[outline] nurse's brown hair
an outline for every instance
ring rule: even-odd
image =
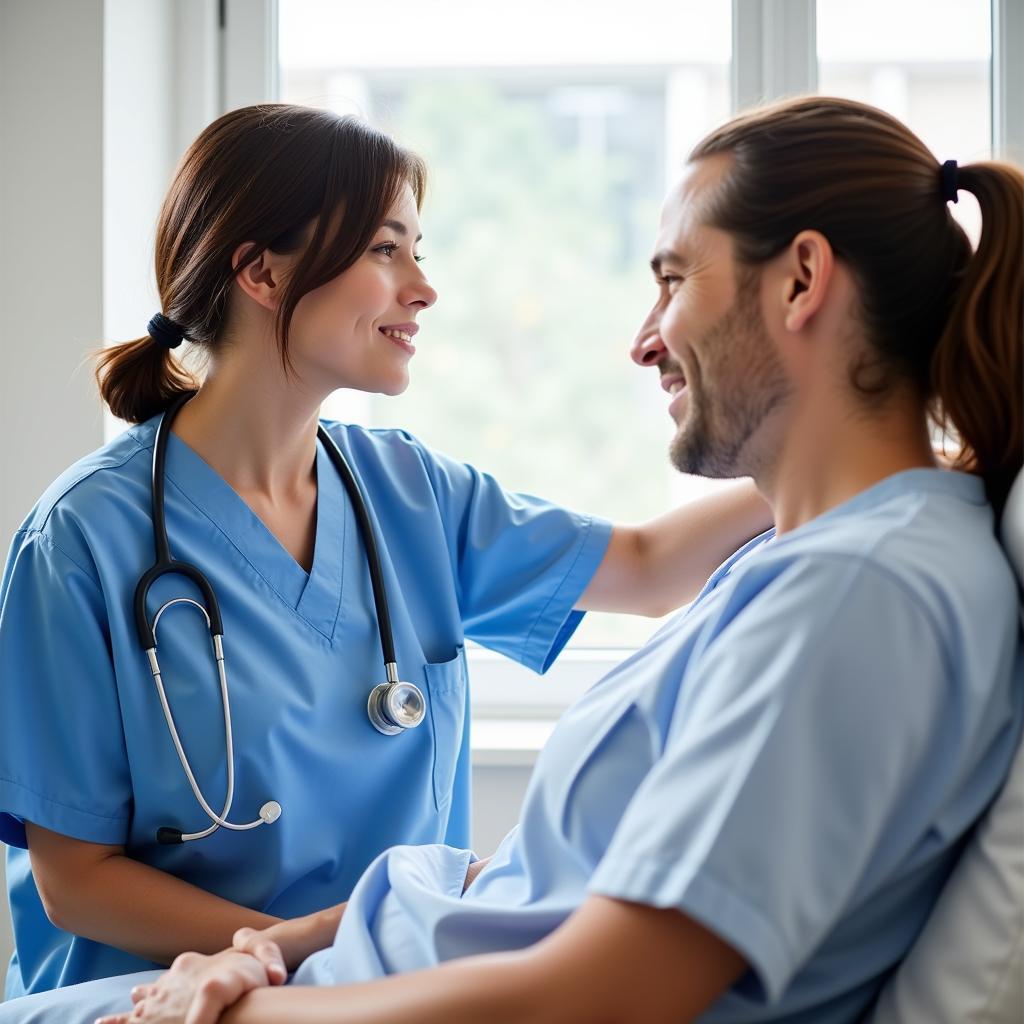
[[[897,119],[873,107],[843,99],[806,96],[744,114],[709,134],[690,154],[690,161],[726,152],[732,163],[710,204],[707,221],[732,235],[739,262],[756,267],[782,252],[802,229],[818,230],[828,239],[837,257],[851,267],[859,285],[860,314],[871,349],[851,367],[851,382],[866,401],[884,400],[895,386],[910,383],[927,403],[931,415],[961,446],[954,465],[984,478],[991,503],[1000,510],[1024,455],[1024,173],[1012,164],[986,161],[959,167],[954,183],[977,198],[983,220],[976,252],[949,210],[942,167],[921,140]]]
[[[205,129],[181,159],[158,219],[155,252],[156,280],[162,313],[181,327],[186,340],[212,349],[219,344],[234,276],[269,249],[280,254],[304,250],[284,288],[276,319],[277,340],[286,366],[290,322],[300,298],[346,271],[362,255],[404,186],[410,186],[419,206],[425,190],[426,171],[423,161],[359,119],[322,110],[282,104],[266,104],[232,110]],[[170,351],[147,336],[105,349],[99,354],[96,374],[103,399],[116,417],[138,423],[165,409],[175,398],[199,384]],[[244,242],[254,243],[239,266],[231,267],[232,253]],[[311,227],[309,244],[302,243]]]

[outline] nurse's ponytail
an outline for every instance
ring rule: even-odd
[[[134,423],[142,422],[167,408],[178,395],[197,389],[199,381],[181,365],[168,348],[157,343],[150,335],[138,339],[107,348],[98,354],[96,374],[102,398],[116,418]]]
[[[884,402],[893,390],[910,388],[926,403],[934,421],[960,446],[954,466],[983,477],[991,504],[1000,511],[1024,455],[1024,173],[1009,163],[983,162],[958,168],[952,159],[942,164],[904,124],[877,108],[845,99],[807,96],[749,112],[715,130],[694,148],[690,160],[728,153],[732,163],[708,205],[705,221],[730,233],[739,262],[756,267],[778,255],[804,229],[820,231],[857,278],[860,319],[868,340],[867,350],[851,351],[850,383],[864,403]],[[960,189],[975,194],[982,213],[982,231],[976,252],[949,209]]]
[[[282,363],[288,368],[288,331],[295,308],[304,295],[342,274],[363,254],[404,186],[411,188],[418,206],[423,200],[426,174],[422,161],[382,133],[356,118],[287,104],[264,104],[231,111],[206,128],[182,159],[160,213],[155,244],[155,272],[161,312],[148,324],[149,335],[99,352],[96,375],[103,399],[117,418],[138,423],[166,409],[176,397],[199,386],[199,380],[171,351],[182,336],[201,357],[214,358],[220,346],[230,343],[230,301],[236,275],[268,250],[279,253],[302,252],[283,289],[275,326]],[[232,266],[232,255],[245,243],[251,243],[242,262]]]

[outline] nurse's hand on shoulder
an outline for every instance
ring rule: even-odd
[[[223,1012],[251,990],[284,981],[287,973],[279,960],[272,971],[252,955],[231,949],[209,956],[196,953],[184,953],[177,957],[169,970],[152,985],[138,986],[131,994],[135,1006],[132,1011],[99,1019],[96,1024],[132,1024],[139,1021],[148,1024],[215,1024]]]

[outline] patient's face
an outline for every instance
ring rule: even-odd
[[[774,443],[770,428],[774,412],[782,407],[789,392],[789,384],[764,323],[759,273],[735,263],[730,235],[703,222],[707,199],[727,167],[727,160],[717,157],[692,164],[665,200],[653,262],[659,297],[640,333],[640,338],[658,336],[651,351],[661,353],[656,363],[670,397],[669,412],[678,426],[670,451],[672,462],[679,471],[717,477],[748,475],[757,471]]]

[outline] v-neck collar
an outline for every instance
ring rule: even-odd
[[[166,477],[217,526],[237,550],[287,604],[311,626],[329,639],[333,637],[341,605],[345,542],[350,520],[349,501],[342,482],[318,438],[316,456],[317,486],[316,534],[312,570],[307,573],[231,486],[199,455],[172,432],[167,447]],[[173,554],[175,540],[171,537],[170,542]]]

